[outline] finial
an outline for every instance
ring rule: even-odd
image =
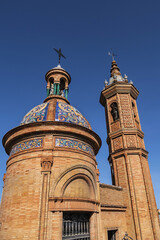
[[[65,58],[66,60],[66,57],[62,54],[61,49],[61,48],[58,50],[54,48],[53,49],[58,53],[59,57],[59,64],[60,66],[60,61],[61,57]]]
[[[117,56],[113,51],[111,47],[111,51],[108,52],[108,55],[112,57],[112,61],[115,61],[114,57]]]
[[[106,78],[104,83],[106,87],[108,84],[108,82]]]
[[[114,59],[112,62],[111,71],[110,69],[111,77],[113,77],[114,75],[118,76],[116,75],[121,75],[120,70],[117,65],[116,61]]]
[[[116,80],[117,78],[117,77],[115,73],[114,72],[113,79]]]
[[[125,73],[124,76],[124,80],[126,80],[127,82],[128,78],[128,77]]]

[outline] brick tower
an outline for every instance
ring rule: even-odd
[[[99,187],[97,165],[95,156],[100,148],[101,141],[98,135],[92,131],[91,126],[81,113],[69,104],[68,97],[68,86],[71,81],[70,75],[59,65],[46,73],[47,89],[47,97],[44,101],[44,103],[37,106],[27,113],[19,126],[9,131],[3,138],[3,144],[6,151],[9,156],[7,163],[7,169],[4,181],[4,186],[1,207],[0,223],[1,227],[0,232],[0,240],[9,240],[13,239],[20,240],[24,239],[37,240],[52,240],[69,239],[75,235],[80,238],[93,240],[97,239],[98,230],[97,226],[100,197],[99,194]]]
[[[109,158],[108,158],[111,168],[113,186],[114,185],[123,187],[123,195],[125,204],[127,208],[126,211],[126,220],[127,228],[126,230],[133,239],[142,240],[156,240],[160,239],[160,233],[157,209],[148,163],[148,153],[145,149],[143,137],[144,137],[141,127],[137,107],[136,100],[139,93],[137,89],[134,86],[132,82],[128,83],[127,76],[123,78],[117,65],[115,60],[112,61],[110,82],[105,84],[105,88],[101,93],[100,102],[105,108],[106,115],[107,133],[108,131],[107,141],[109,148]]]

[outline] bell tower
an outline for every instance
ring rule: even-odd
[[[133,239],[144,240],[158,240],[160,236],[159,222],[158,217],[157,209],[148,162],[148,153],[145,148],[144,141],[144,134],[141,129],[140,121],[136,102],[139,92],[130,80],[129,83],[126,74],[123,78],[115,60],[113,59],[110,72],[111,72],[109,83],[105,82],[105,88],[102,90],[100,98],[100,103],[105,107],[107,131],[108,134],[107,141],[109,148],[109,155],[108,160],[111,166],[112,184],[123,188],[124,195],[124,199],[127,209],[126,214],[127,232]]]

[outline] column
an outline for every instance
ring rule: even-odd
[[[40,220],[39,233],[38,240],[47,240],[47,229],[48,211],[48,201],[49,187],[50,179],[51,167],[53,163],[53,161],[51,160],[44,159],[41,161],[41,165],[42,169],[41,168],[42,176],[42,182],[41,199],[40,216]]]
[[[65,98],[68,99],[68,89],[69,88],[65,89]]]

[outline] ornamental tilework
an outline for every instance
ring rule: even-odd
[[[42,147],[43,141],[43,139],[41,138],[39,139],[35,139],[19,143],[13,146],[11,150],[10,155],[11,155],[13,154],[27,149],[34,148]]]
[[[77,124],[82,126],[88,128],[90,127],[88,122],[87,121],[78,110],[68,104],[60,102],[57,101],[56,108],[55,121],[66,122]]]
[[[82,142],[69,139],[57,138],[56,139],[55,146],[60,147],[67,147],[76,149],[84,151],[92,155],[93,156],[94,156],[94,152],[92,148],[93,147],[91,147],[87,144],[82,143]]]
[[[37,122],[46,121],[47,111],[48,107],[48,103],[45,103],[41,104],[35,107],[25,115],[20,125],[29,124],[27,123]]]

